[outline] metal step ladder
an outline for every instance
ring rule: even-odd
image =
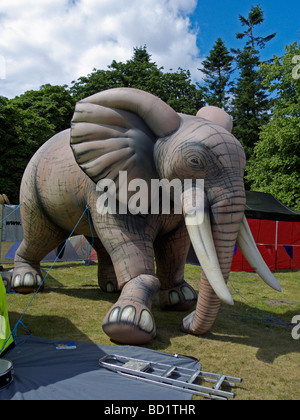
[[[191,369],[154,362],[136,359],[113,354],[111,355],[106,355],[99,360],[99,366],[129,377],[135,379],[189,393],[195,395],[199,395],[210,399],[225,400],[235,397],[235,394],[228,390],[224,390],[224,388],[234,388],[237,384],[242,382],[241,378],[234,377],[221,374],[206,372],[201,370],[201,365],[199,362],[196,369]],[[203,381],[208,383],[212,386],[206,386],[202,385]]]

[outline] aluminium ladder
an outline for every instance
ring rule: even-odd
[[[131,358],[113,354],[111,355],[106,355],[99,360],[99,366],[129,377],[135,379],[185,392],[196,395],[199,395],[211,399],[226,400],[229,398],[234,398],[235,394],[222,388],[234,388],[237,383],[241,383],[243,379],[235,377],[219,374],[202,371],[200,362],[195,369],[186,368],[148,361]],[[196,381],[212,383],[212,386],[207,386],[195,384]]]

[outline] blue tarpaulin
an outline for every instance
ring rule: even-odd
[[[199,366],[196,359],[184,356],[172,355],[141,347],[132,346],[102,345],[84,342],[73,342],[70,349],[58,349],[57,342],[61,340],[51,340],[32,336],[23,344],[16,347],[6,355],[5,359],[12,361],[14,369],[13,382],[6,387],[0,390],[0,400],[191,400],[192,395],[181,391],[165,388],[160,385],[142,382],[108,370],[99,366],[99,359],[108,354],[117,354],[123,356],[181,367],[195,369]]]

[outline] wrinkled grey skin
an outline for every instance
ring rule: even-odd
[[[154,296],[159,290],[161,306],[166,309],[187,310],[197,304],[196,310],[183,320],[181,328],[187,333],[200,334],[210,329],[218,312],[221,300],[233,304],[232,299],[226,285],[236,241],[257,267],[258,271],[271,286],[279,290],[279,285],[263,264],[254,243],[248,250],[251,240],[244,217],[245,195],[243,179],[245,164],[245,156],[242,146],[231,134],[231,120],[225,112],[213,107],[203,108],[195,117],[178,114],[166,104],[151,94],[130,88],[118,88],[93,95],[77,104],[71,128],[56,135],[40,148],[30,162],[23,176],[20,197],[24,239],[16,254],[12,285],[17,290],[24,293],[35,290],[42,280],[39,264],[43,257],[67,238],[87,206],[91,218],[92,236],[87,211],[74,233],[95,238],[94,246],[98,254],[99,264],[98,278],[100,286],[106,292],[121,291],[120,297],[103,320],[103,329],[112,339],[122,343],[143,344],[152,339],[157,332],[151,309]],[[116,184],[116,195],[120,206],[129,206],[129,201],[123,202],[119,174],[126,171],[128,183],[140,177],[148,184],[149,201],[151,199],[151,179],[186,180],[204,179],[204,209],[192,209],[193,188],[182,192],[182,214],[116,214],[101,214],[96,207],[101,191],[95,185],[103,179],[112,179]],[[202,267],[199,296],[184,280],[184,267],[191,240]],[[128,192],[128,201],[134,193]]]

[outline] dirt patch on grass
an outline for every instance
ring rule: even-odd
[[[283,299],[272,299],[265,302],[270,306],[280,306],[285,305],[294,307],[295,305],[295,303],[289,300]]]

